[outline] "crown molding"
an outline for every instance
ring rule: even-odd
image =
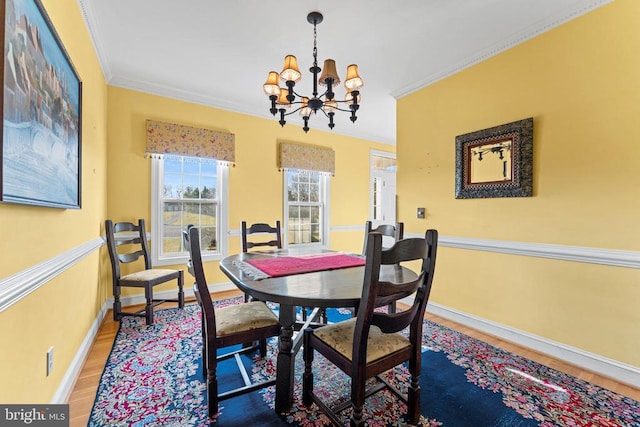
[[[593,0],[579,3],[572,7],[558,14],[550,16],[546,20],[540,21],[534,25],[527,27],[505,39],[460,61],[456,64],[399,89],[392,91],[391,94],[395,99],[401,98],[457,73],[486,60],[526,41],[600,7],[613,1],[614,0]]]

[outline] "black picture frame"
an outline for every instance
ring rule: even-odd
[[[533,117],[482,130],[460,135],[455,138],[456,148],[456,164],[455,197],[459,199],[512,197],[531,197],[533,193]]]
[[[82,104],[82,82],[40,0],[0,0],[1,35],[4,49],[3,58],[0,62],[4,83],[0,106],[3,123],[0,140],[1,147],[0,154],[0,201],[7,203],[73,209],[81,209],[82,146],[81,142]]]

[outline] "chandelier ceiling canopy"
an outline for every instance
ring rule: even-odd
[[[275,116],[279,113],[279,122],[282,127],[286,124],[285,117],[298,112],[304,122],[303,130],[307,133],[309,129],[308,124],[310,116],[321,111],[329,120],[328,126],[331,130],[335,125],[333,120],[336,111],[349,112],[351,122],[355,122],[357,118],[356,114],[360,106],[360,89],[364,83],[358,72],[358,66],[354,64],[348,65],[344,85],[346,92],[344,100],[337,100],[334,90],[341,81],[337,73],[335,61],[331,59],[326,59],[322,69],[318,68],[317,53],[317,37],[316,26],[322,22],[324,16],[318,12],[310,12],[306,20],[314,26],[313,65],[309,70],[313,75],[313,91],[311,96],[302,96],[293,89],[302,79],[302,75],[299,70],[296,57],[292,55],[286,55],[282,72],[270,71],[263,87],[265,93],[271,102],[270,112]],[[327,89],[319,95],[318,85]],[[285,87],[280,87],[280,82],[284,83]]]

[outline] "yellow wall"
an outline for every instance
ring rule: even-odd
[[[639,130],[635,123],[640,114],[640,60],[637,55],[640,37],[634,18],[640,14],[640,5],[634,0],[618,0],[493,58],[398,101],[398,167],[399,219],[405,221],[407,233],[421,233],[428,226],[439,229],[441,235],[557,244],[639,251],[640,199],[636,190]],[[282,218],[282,176],[276,166],[276,143],[281,140],[329,146],[336,151],[336,175],[331,181],[331,226],[339,228],[330,235],[333,249],[361,251],[362,231],[340,231],[362,223],[368,217],[368,166],[370,149],[390,151],[386,145],[315,130],[306,135],[296,126],[279,127],[275,120],[267,120],[114,87],[107,87],[76,0],[44,0],[45,6],[83,81],[82,174],[82,210],[68,210],[0,204],[0,277],[5,278],[102,236],[104,219],[150,218],[150,161],[144,158],[144,121],[148,118],[228,130],[236,134],[237,164],[230,171],[230,225],[236,231],[241,220],[255,221]],[[441,247],[433,299],[444,305],[640,367],[637,303],[640,299],[638,270],[498,254]],[[49,402],[104,302],[111,296],[110,273],[105,248],[86,257],[14,305],[0,313],[0,403]],[[457,135],[528,117],[534,116],[534,197],[519,199],[454,200],[454,139]],[[55,349],[55,370],[49,378],[45,374],[45,353],[52,345]],[[210,283],[226,282],[214,262],[206,268]],[[427,221],[415,219],[415,207],[427,206]],[[231,237],[230,252],[239,251],[239,237]]]
[[[640,251],[640,195],[638,188],[640,156],[640,69],[638,17],[640,13],[640,1],[618,0],[461,72],[398,100],[398,173],[399,215],[408,232],[423,232],[426,227],[438,228],[440,235],[633,251]],[[446,306],[639,367],[640,311],[640,271],[632,269],[441,247],[431,300]],[[455,200],[455,136],[534,116],[534,197],[525,198]],[[414,219],[417,206],[427,207],[427,221]]]
[[[105,217],[118,220],[144,218],[150,223],[150,160],[143,158],[146,118],[228,130],[236,134],[236,166],[230,169],[230,227],[237,231],[241,220],[271,222],[282,218],[282,174],[276,168],[276,143],[282,140],[327,146],[336,150],[336,175],[332,180],[331,215],[332,225],[350,227],[364,223],[368,215],[369,192],[368,187],[369,153],[370,149],[393,151],[393,147],[369,141],[313,130],[306,135],[294,124],[281,129],[275,120],[267,120],[119,88],[107,86],[76,0],[44,0],[44,4],[83,82],[82,141],[82,210],[68,210],[0,204],[0,251],[3,261],[0,265],[0,278],[9,277],[103,236]],[[0,313],[0,379],[0,403],[41,403],[50,402],[100,310],[111,294],[111,273],[106,248],[101,247],[29,295]],[[332,248],[359,251],[361,232],[339,230],[331,234]],[[207,266],[208,281],[213,284],[229,281],[220,272],[216,262]],[[46,377],[46,351],[54,346],[54,372]],[[239,252],[240,244],[238,236],[230,238],[230,252]]]
[[[272,222],[282,218],[283,173],[277,169],[277,148],[280,141],[296,142],[330,147],[335,150],[336,174],[331,180],[331,226],[350,226],[364,224],[369,215],[369,153],[370,149],[393,151],[392,146],[311,129],[307,135],[294,123],[281,128],[276,119],[264,119],[116,87],[109,87],[108,121],[109,125],[108,180],[108,216],[116,220],[146,218],[150,221],[150,181],[151,161],[144,158],[145,142],[145,119],[152,119],[228,131],[235,134],[236,148],[236,165],[229,170],[229,227],[237,233],[230,237],[229,253],[240,252],[240,239],[237,234],[242,220],[250,222]],[[362,232],[336,231],[330,235],[331,248],[360,251]],[[207,280],[212,284],[229,281],[220,271],[217,262],[206,266]],[[265,109],[269,106],[265,98]]]
[[[8,277],[99,237],[106,210],[106,111],[107,98],[106,84],[76,0],[44,0],[44,5],[83,82],[82,141],[82,210],[69,210],[0,204],[0,252],[2,259],[0,266],[0,278]],[[0,312],[0,403],[30,403],[49,402],[108,294],[100,282],[103,266],[100,261],[100,254],[96,251],[14,305]],[[54,370],[50,376],[46,376],[46,353],[50,346],[54,346]]]

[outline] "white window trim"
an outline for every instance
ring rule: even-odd
[[[330,185],[331,181],[329,175],[323,173],[319,173],[321,184],[321,197],[323,201],[324,208],[320,211],[322,226],[322,243],[316,243],[298,244],[291,246],[294,248],[310,248],[314,247],[324,249],[329,249],[330,245],[329,239],[330,233]],[[284,217],[282,234],[283,248],[289,248],[288,237],[288,175],[289,171],[285,170],[283,173],[283,219]]]
[[[228,255],[228,237],[229,233],[228,224],[228,194],[228,166],[223,166],[218,168],[218,190],[219,194],[218,215],[218,242],[219,253],[215,254],[211,254],[203,253],[202,257],[203,261],[219,261]],[[159,221],[162,216],[162,205],[159,190],[159,185],[163,172],[163,163],[160,159],[152,158],[151,177],[151,230],[148,234],[153,242],[161,242]],[[160,257],[159,245],[155,244],[151,244],[151,252],[152,264],[155,266],[160,266],[186,264],[189,258],[188,253],[177,255]]]

